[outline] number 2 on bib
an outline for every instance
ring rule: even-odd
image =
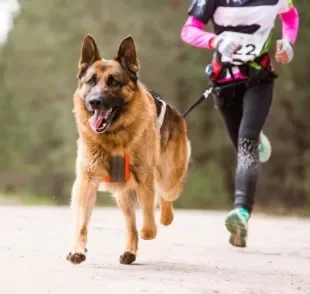
[[[245,45],[241,45],[239,49],[233,54],[238,55],[243,55],[252,56],[256,56],[255,51],[256,50],[256,46],[253,44],[249,44]]]

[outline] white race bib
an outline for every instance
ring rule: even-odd
[[[227,31],[218,35],[224,38],[229,38],[233,40],[238,44],[240,44],[240,48],[230,57],[226,56],[222,56],[222,62],[228,62],[232,64],[239,65],[246,63],[253,60],[260,55],[267,40],[269,36],[270,30],[266,30],[264,31],[253,35]]]

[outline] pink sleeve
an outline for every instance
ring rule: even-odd
[[[282,38],[290,40],[290,42],[294,45],[296,41],[299,28],[299,15],[298,11],[295,7],[291,7],[290,9],[285,12],[281,13],[280,14],[280,18],[282,22]]]
[[[203,29],[205,25],[204,23],[192,16],[189,16],[181,31],[181,38],[184,42],[196,47],[208,49],[212,49],[210,46],[210,42],[215,36],[215,34],[208,32],[204,31]]]

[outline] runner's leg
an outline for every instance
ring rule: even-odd
[[[236,179],[235,206],[246,208],[251,213],[254,202],[255,192],[260,170],[260,164],[258,154],[258,141],[259,135],[263,127],[269,112],[272,101],[273,93],[273,83],[264,83],[262,84],[258,84],[248,89],[245,94],[243,101],[243,116],[241,121],[238,142],[238,161],[236,175]]]
[[[232,95],[233,91],[229,88],[222,91],[221,95],[216,99],[216,105],[220,112],[226,129],[228,133],[234,148],[237,153],[238,149],[238,144],[239,130],[241,122],[242,116],[242,109],[243,107],[242,102],[245,91],[244,85],[236,87],[236,91],[234,96]]]
[[[259,135],[262,129],[268,114],[271,105],[273,92],[273,83],[265,83],[253,86],[246,91],[243,101],[243,114],[240,126],[238,142],[238,160],[235,181],[235,209],[230,212],[227,217],[225,222],[227,229],[231,232],[230,243],[234,246],[241,247],[245,247],[246,243],[248,224],[248,220],[252,211],[254,201],[256,186],[259,177],[260,165],[258,149],[259,139]]]

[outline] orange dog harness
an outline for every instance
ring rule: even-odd
[[[123,157],[121,156],[111,156],[110,165],[110,176],[106,177],[105,181],[108,182],[124,182],[129,180],[130,178],[130,167],[129,152],[125,151]]]

